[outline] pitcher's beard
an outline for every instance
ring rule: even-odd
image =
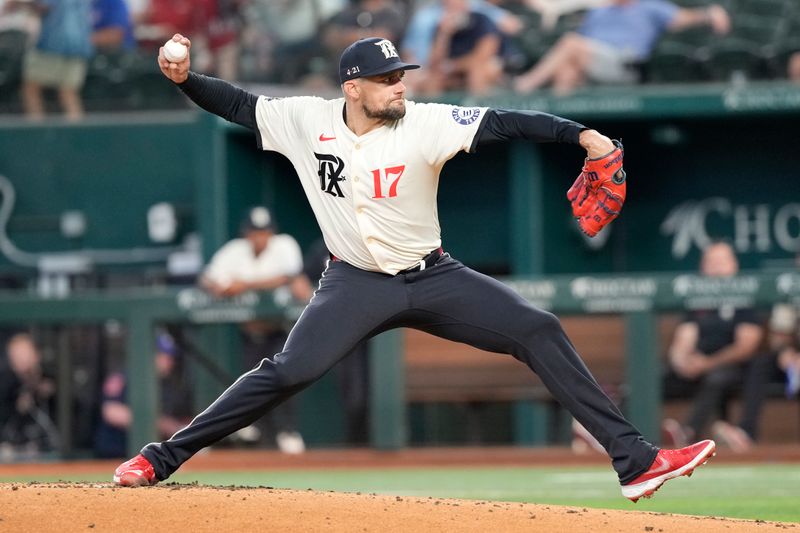
[[[405,105],[401,107],[388,106],[379,110],[370,109],[365,103],[362,107],[364,113],[368,118],[389,121],[395,121],[403,118],[406,112]]]

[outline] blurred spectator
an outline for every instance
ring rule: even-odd
[[[678,31],[697,26],[709,25],[717,34],[726,34],[730,29],[730,18],[724,8],[716,4],[701,8],[682,8],[666,0],[613,0],[611,5],[597,8],[588,12],[583,23],[577,32],[570,32],[561,37],[547,54],[528,72],[516,78],[513,88],[520,93],[527,93],[551,83],[554,93],[564,96],[587,82],[632,84],[639,80],[639,67],[647,60],[658,41],[665,31]]]
[[[34,456],[40,452],[52,450],[58,446],[58,434],[50,417],[51,404],[55,391],[54,380],[44,376],[40,355],[32,337],[24,332],[11,337],[5,347],[5,356],[0,363],[0,459],[5,460]]]
[[[96,49],[103,52],[118,51],[131,51],[137,46],[134,38],[133,27],[125,0],[93,0],[92,7],[93,24],[92,43]]]
[[[541,28],[547,30],[553,29],[561,16],[574,12],[598,7],[606,5],[614,0],[525,0],[525,4],[531,9],[537,12],[541,15]]]
[[[345,412],[346,440],[349,445],[367,445],[369,441],[369,364],[368,342],[362,342],[346,355],[334,371],[337,373],[339,389]],[[317,287],[330,258],[330,254],[323,240],[319,239],[309,249],[304,258],[304,276],[296,277],[293,286],[293,292],[298,300],[308,302],[312,298],[314,288]]]
[[[790,55],[788,63],[788,67],[787,72],[789,80],[795,82],[800,83],[800,50]]]
[[[325,21],[346,7],[348,0],[253,0],[247,7],[247,37],[249,41],[258,45],[255,61],[266,80],[284,84],[308,84],[306,80],[309,76],[316,80],[323,77],[325,83],[329,84],[329,64],[321,38]]]
[[[800,390],[800,319],[797,308],[790,304],[779,304],[773,307],[769,325],[769,345],[778,368],[785,375],[785,389],[787,398],[795,398]]]
[[[2,107],[16,108],[20,100],[19,93],[21,85],[23,62],[27,50],[36,41],[39,31],[39,17],[33,10],[26,7],[20,2],[9,2],[5,0],[0,0],[0,103]]]
[[[160,413],[157,419],[157,431],[160,439],[168,438],[188,424],[192,417],[192,392],[184,378],[179,351],[174,339],[167,333],[163,332],[156,336],[155,365],[159,382],[160,404]],[[115,372],[108,375],[103,383],[100,419],[95,431],[94,440],[94,450],[97,458],[113,458],[125,456],[127,452],[127,436],[132,420],[132,412],[127,402],[127,378],[124,372]]]
[[[33,2],[16,0],[0,0],[0,32],[11,31],[20,31],[27,35],[33,40],[39,35],[40,20],[33,6]]]
[[[666,398],[692,397],[692,405],[685,425],[669,419],[664,422],[665,433],[677,442],[690,441],[706,433],[709,421],[721,410],[720,420],[713,425],[712,430],[716,437],[735,451],[747,451],[757,437],[758,420],[772,361],[758,352],[763,336],[763,328],[755,310],[748,308],[736,308],[726,305],[718,308],[691,311],[676,329],[669,350],[669,362],[671,370],[665,378],[664,391]],[[709,245],[704,251],[701,262],[701,275],[711,277],[731,277],[738,273],[738,262],[732,247],[723,241]],[[724,420],[727,415],[727,402],[731,393],[742,390],[743,408],[740,424],[736,426]]]
[[[795,302],[795,304],[785,303],[776,304],[773,308],[769,324],[769,344],[775,359],[777,369],[781,373],[785,383],[785,393],[788,398],[796,398],[800,393],[800,303]],[[800,252],[795,256],[795,266],[800,272]],[[794,55],[800,58],[800,51]]]
[[[23,106],[28,117],[34,120],[42,120],[45,116],[45,106],[42,92],[44,88],[54,88],[58,90],[58,98],[67,119],[74,121],[81,119],[84,113],[80,92],[86,77],[87,63],[93,52],[91,41],[91,0],[30,0],[29,4],[41,15],[41,32],[35,47],[28,52],[25,58],[23,76]]]
[[[403,56],[407,62],[426,66],[429,62],[435,35],[445,9],[443,1],[434,0],[416,9],[408,25],[401,47]],[[504,9],[484,0],[469,0],[470,10],[487,16],[504,35],[515,35],[523,29],[523,23],[519,17]],[[408,75],[412,75],[414,71],[409,71]]]
[[[193,70],[210,73],[227,80],[235,80],[238,76],[238,56],[239,52],[238,35],[242,25],[241,9],[246,0],[151,0],[145,15],[145,25],[147,29],[147,46],[157,48],[176,33],[181,33],[192,36],[192,62]]]
[[[278,234],[270,211],[260,205],[249,210],[242,221],[241,231],[242,237],[234,239],[224,245],[215,253],[201,278],[201,285],[217,297],[233,297],[247,291],[274,290],[278,293],[284,292],[286,299],[292,298],[289,287],[293,279],[302,272],[303,264],[301,250],[294,238],[287,234]],[[287,331],[284,324],[271,321],[256,320],[245,323],[242,327],[246,367],[253,368],[264,360],[281,351],[287,339]],[[290,399],[276,408],[258,424],[259,438],[263,443],[267,435],[273,433],[279,448],[285,453],[296,454],[305,452],[305,444],[295,425],[294,400]]]
[[[380,37],[392,40],[399,39],[404,29],[403,14],[393,0],[353,0],[350,5],[327,21],[324,25],[322,41],[325,47],[326,63],[328,67],[328,74],[323,86],[330,87],[338,86],[338,70],[334,68],[342,51],[353,42],[361,38]],[[321,79],[318,85],[322,85]]]
[[[210,20],[208,34],[208,47],[211,58],[211,63],[209,71],[226,80],[237,80],[239,75],[239,55],[240,51],[239,34],[243,26],[243,20],[241,12],[242,6],[249,0],[206,0],[212,6],[210,10],[213,15]]]
[[[147,29],[146,45],[158,47],[175,34],[179,32],[192,36],[193,40],[198,39],[202,40],[204,34],[210,17],[207,12],[205,3],[201,2],[197,5],[191,0],[148,0],[141,15],[143,18],[142,23]]]
[[[404,17],[402,12],[392,0],[353,0],[350,5],[335,15],[327,22],[324,34],[325,45],[330,49],[332,56],[338,58],[343,50],[352,43],[360,39],[374,37],[383,37],[394,42],[401,37],[404,27]]]
[[[134,26],[144,22],[147,9],[148,9],[150,0],[125,0],[129,13],[130,17],[134,24]]]
[[[432,47],[428,59],[428,69],[423,77],[409,78],[410,89],[425,95],[434,96],[446,91],[465,91],[474,95],[484,95],[497,83],[503,72],[501,53],[502,38],[498,29],[492,21],[484,14],[471,10],[468,0],[441,0],[443,10],[436,29]]]

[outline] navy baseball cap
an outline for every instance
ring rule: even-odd
[[[366,38],[355,42],[345,49],[340,58],[339,71],[340,83],[357,78],[378,75],[397,70],[418,69],[419,65],[402,62],[393,43],[387,39],[379,38]]]

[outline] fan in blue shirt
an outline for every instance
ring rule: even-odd
[[[716,4],[700,8],[682,8],[666,0],[613,0],[609,5],[589,10],[578,32],[569,32],[562,36],[548,53],[530,70],[514,80],[514,88],[518,93],[527,93],[551,83],[555,94],[565,95],[589,81],[597,83],[635,83],[638,79],[637,65],[647,59],[661,36],[667,31],[673,32],[697,26],[710,26],[715,33],[724,34],[730,30],[730,18],[724,8]]]
[[[124,0],[93,0],[92,5],[93,34],[92,41],[97,48],[103,50],[133,50],[136,46],[132,25],[127,6]]]

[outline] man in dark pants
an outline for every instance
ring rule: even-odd
[[[669,351],[670,371],[665,378],[664,393],[666,398],[692,397],[692,405],[684,425],[668,418],[664,423],[664,430],[679,445],[704,434],[713,418],[722,409],[722,418],[711,425],[711,430],[720,441],[738,452],[748,451],[756,438],[761,408],[773,361],[758,352],[764,335],[763,320],[754,309],[723,306],[718,308],[693,310],[676,329]],[[738,274],[738,261],[731,244],[716,241],[703,251],[700,270],[702,275],[713,278],[728,277]],[[738,426],[725,421],[727,401],[732,391],[742,388],[743,410]]]
[[[667,480],[690,473],[714,453],[715,443],[707,440],[679,450],[661,450],[646,441],[602,391],[574,349],[555,316],[534,307],[504,284],[470,269],[442,251],[436,199],[438,179],[443,164],[462,150],[473,152],[484,144],[516,138],[581,144],[590,161],[604,160],[622,170],[622,152],[608,137],[566,119],[530,111],[507,111],[406,102],[403,72],[418,66],[401,62],[391,41],[374,38],[357,41],[343,52],[339,66],[344,99],[328,100],[312,97],[273,99],[252,95],[225,82],[189,72],[190,58],[171,64],[159,53],[161,71],[202,108],[257,131],[258,146],[285,154],[294,165],[332,256],[315,294],[291,332],[283,351],[242,376],[186,428],[165,442],[148,444],[139,455],[117,467],[113,480],[122,485],[148,485],[166,479],[196,452],[246,425],[318,379],[359,343],[381,332],[398,327],[410,327],[488,351],[511,354],[537,373],[553,395],[608,451],[626,497],[634,501],[651,495]],[[172,38],[190,47],[190,40],[177,34]]]

